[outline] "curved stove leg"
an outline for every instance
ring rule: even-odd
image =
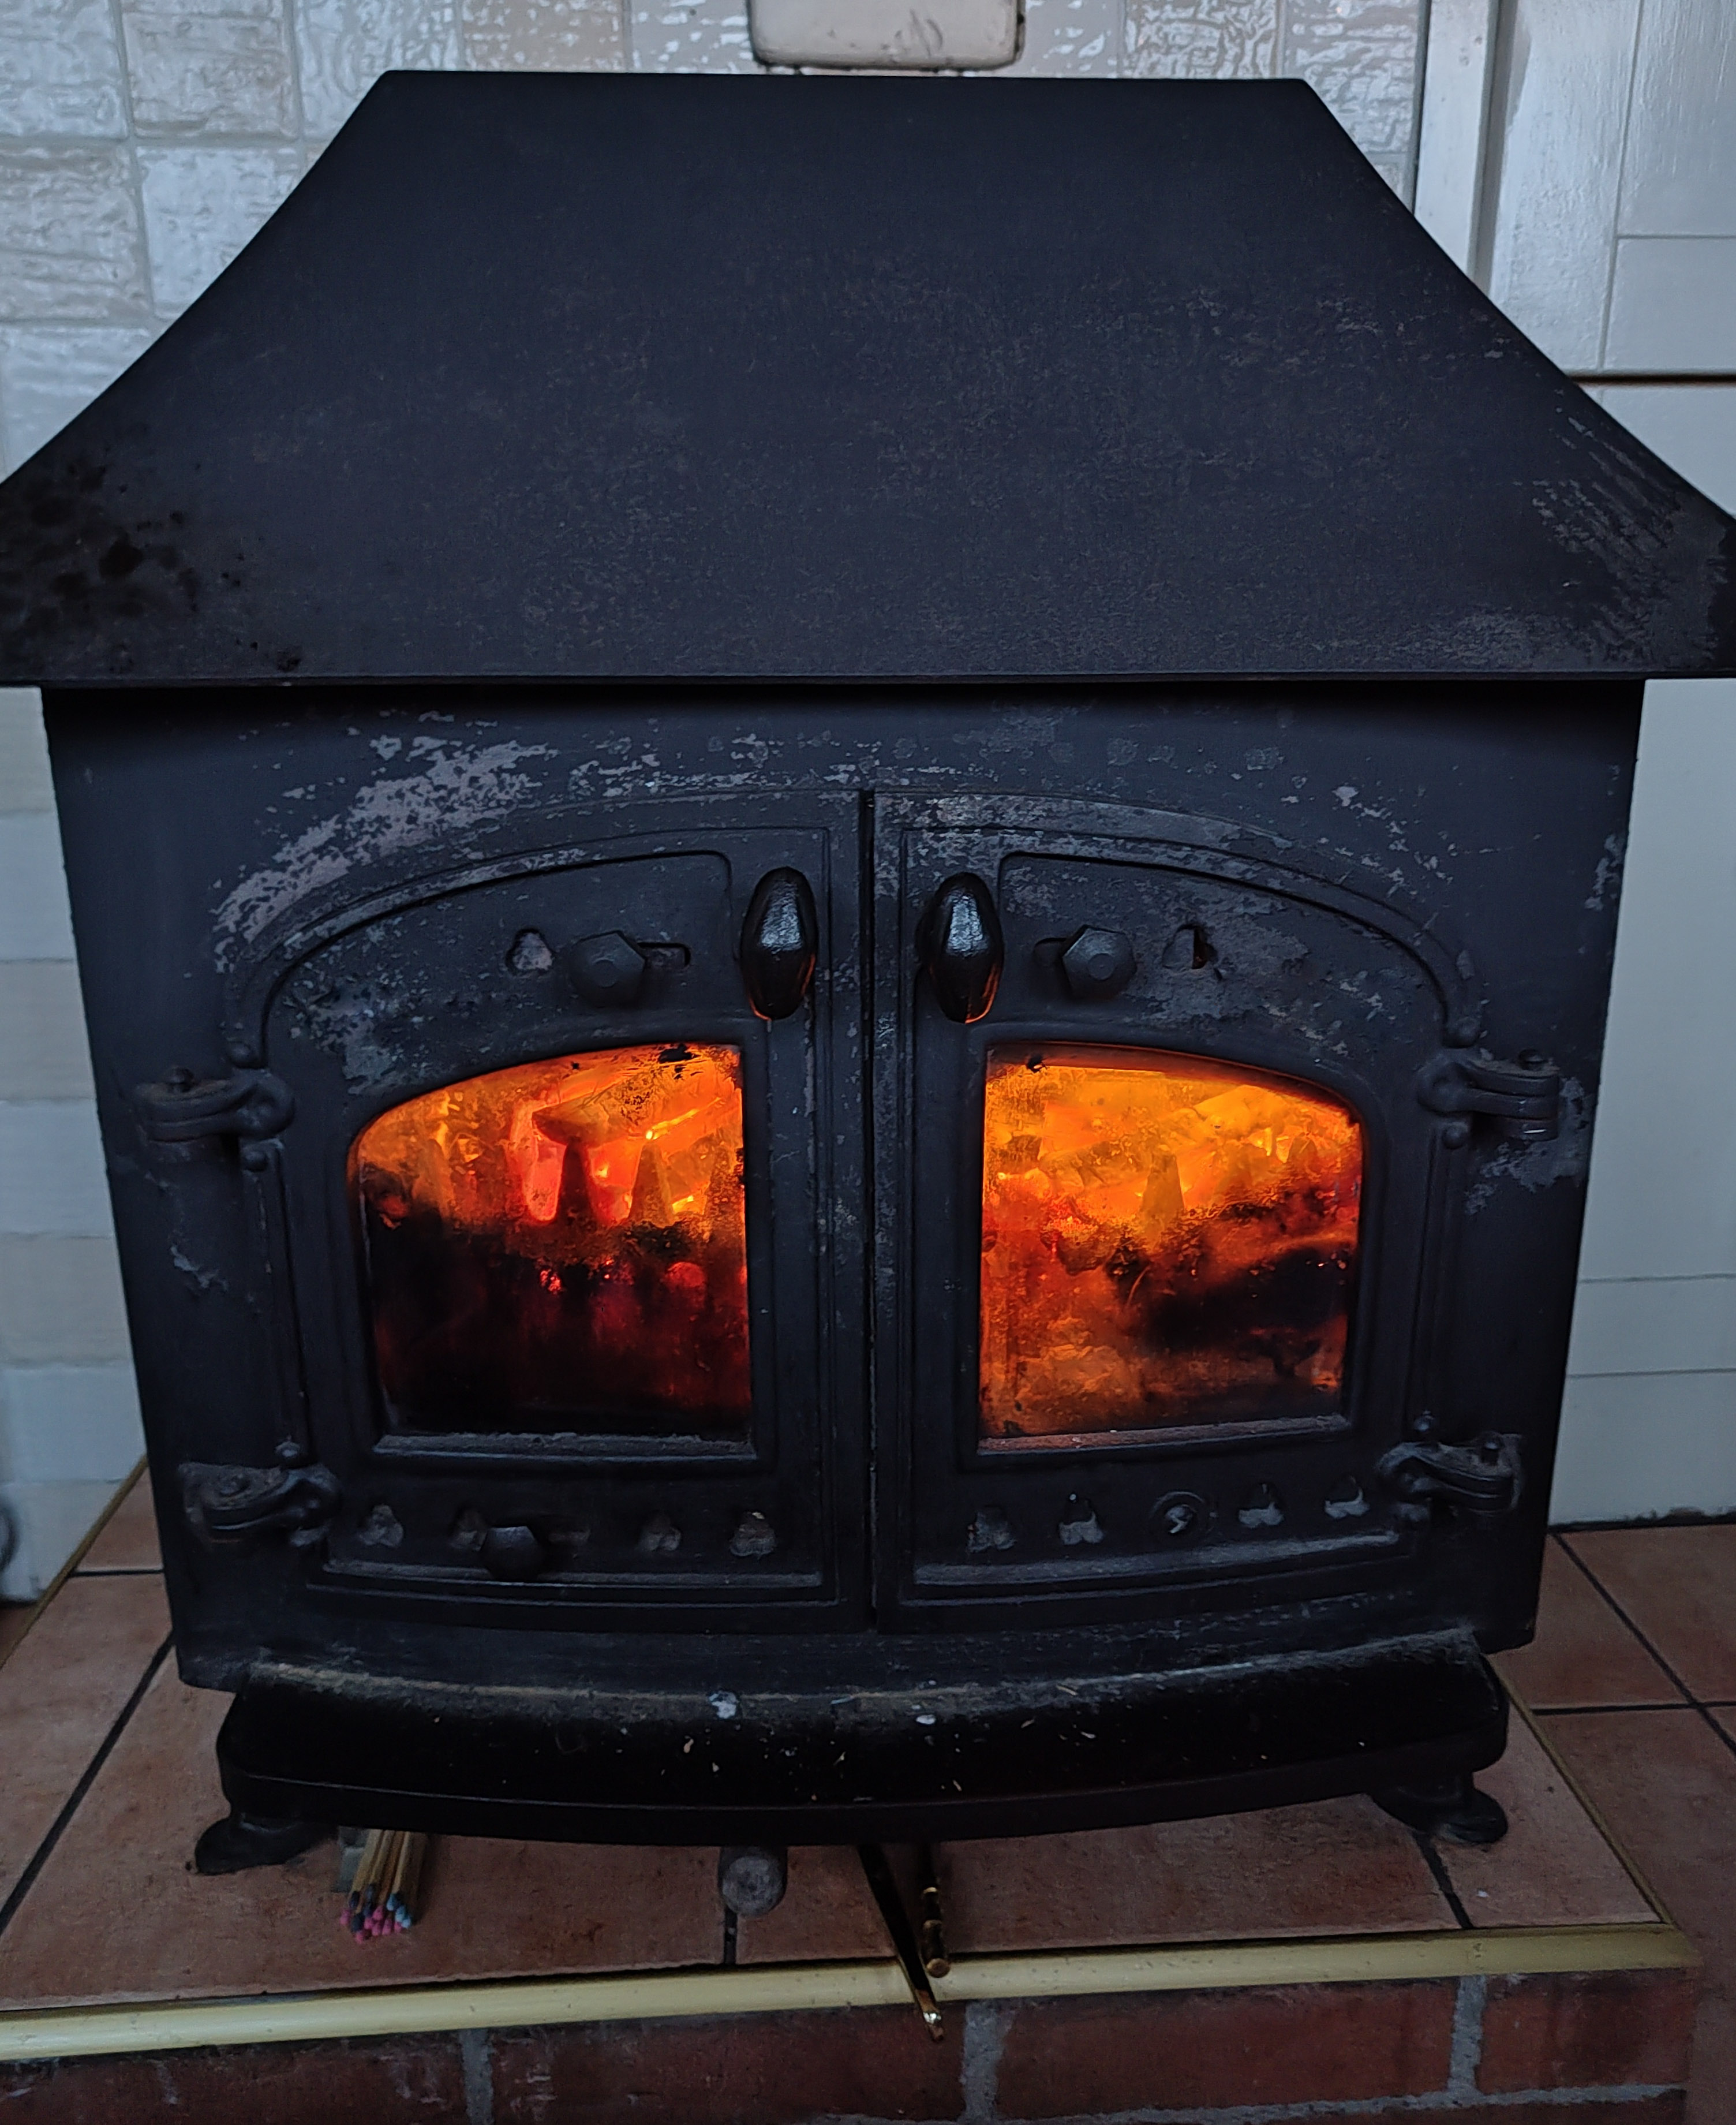
[[[195,1869],[202,1875],[216,1876],[282,1863],[332,1835],[329,1826],[297,1821],[256,1817],[238,1810],[208,1826],[197,1840],[194,1858]]]
[[[1469,1773],[1414,1787],[1393,1787],[1374,1791],[1370,1797],[1386,1812],[1414,1831],[1455,1843],[1473,1846],[1493,1845],[1506,1835],[1509,1825],[1504,1812],[1496,1799],[1476,1788]]]

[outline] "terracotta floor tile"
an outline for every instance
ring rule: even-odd
[[[792,1848],[785,1897],[774,1911],[764,1919],[740,1920],[737,1933],[737,1961],[742,1963],[885,1958],[893,1952],[853,1847]],[[908,1871],[905,1854],[895,1851],[891,1856],[901,1873]]]
[[[1644,1706],[1681,1703],[1682,1694],[1571,1556],[1553,1539],[1545,1547],[1536,1638],[1531,1646],[1497,1656],[1494,1663],[1508,1685],[1533,1710],[1585,1706]]]
[[[1498,1845],[1479,1849],[1441,1843],[1438,1853],[1473,1924],[1493,1927],[1650,1922],[1657,1916],[1535,1735],[1516,1717],[1505,1757],[1476,1779],[1507,1809],[1510,1832]]]
[[[80,1563],[79,1571],[161,1570],[161,1564],[153,1495],[148,1472],[141,1472]]]
[[[1541,1722],[1550,1740],[1705,1959],[1701,2007],[1696,2026],[1689,2116],[1694,2125],[1730,2125],[1736,2114],[1736,1754],[1698,1713],[1688,1708],[1558,1716]]]
[[[979,1843],[948,1848],[939,1860],[952,1942],[962,1953],[1063,1946],[1411,1930],[1451,1926],[1451,1916],[1410,1835],[1361,1797],[1307,1806],[1081,1835]]]
[[[228,1700],[183,1686],[167,1667],[157,1678],[0,1943],[0,2007],[112,1998],[215,1995],[717,1962],[722,1952],[722,1913],[715,1890],[716,1853],[703,1849],[581,1847],[440,1839],[425,1886],[425,1916],[412,1932],[360,1948],[341,1927],[332,1882],[336,1848],[324,1845],[284,1867],[209,1880],[188,1864],[198,1831],[223,1811],[211,1748]],[[139,1602],[139,1582],[96,1580],[68,1585],[120,1593]]]
[[[168,1617],[159,1581],[95,1579],[67,1582],[0,1670],[0,1902],[9,1895],[168,1633]]]
[[[1736,1701],[1736,1524],[1613,1529],[1564,1537],[1694,1696],[1706,1701]]]
[[[1362,1798],[1348,1798],[1307,1807],[1107,1832],[957,1844],[936,1849],[949,1947],[957,1953],[1024,1951],[1042,1948],[1442,1929],[1455,1923],[1410,1835]],[[740,1927],[737,1956],[745,1962],[885,1955],[886,1940],[854,1853],[817,1849],[792,1854],[789,1891],[776,1913]]]

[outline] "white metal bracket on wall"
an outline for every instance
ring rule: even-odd
[[[1010,64],[1019,54],[1023,29],[1020,0],[749,0],[750,27],[755,55],[764,64],[801,67],[934,70],[995,68]]]

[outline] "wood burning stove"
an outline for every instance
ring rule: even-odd
[[[4,487],[4,678],[43,684],[181,1672],[235,1695],[219,1755],[242,1815],[580,1838],[770,1843],[1092,1826],[1371,1789],[1411,1821],[1496,1833],[1468,1778],[1502,1749],[1506,1706],[1484,1655],[1527,1637],[1536,1597],[1643,678],[1736,669],[1729,523],[1572,388],[1447,264],[1300,86],[388,77],[248,252],[126,377]]]

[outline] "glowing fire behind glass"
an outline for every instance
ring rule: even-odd
[[[379,1375],[392,1422],[412,1430],[745,1436],[750,1409],[741,1053],[732,1047],[675,1044],[571,1056],[489,1073],[419,1097],[379,1117],[355,1141],[350,1180],[363,1223]]]
[[[1283,1078],[1170,1053],[1075,1047],[990,1051],[986,1083],[979,1425],[989,1444],[1052,1444],[1063,1435],[1329,1414],[1340,1407],[1356,1261],[1362,1156],[1359,1124],[1348,1108],[1329,1095]]]

